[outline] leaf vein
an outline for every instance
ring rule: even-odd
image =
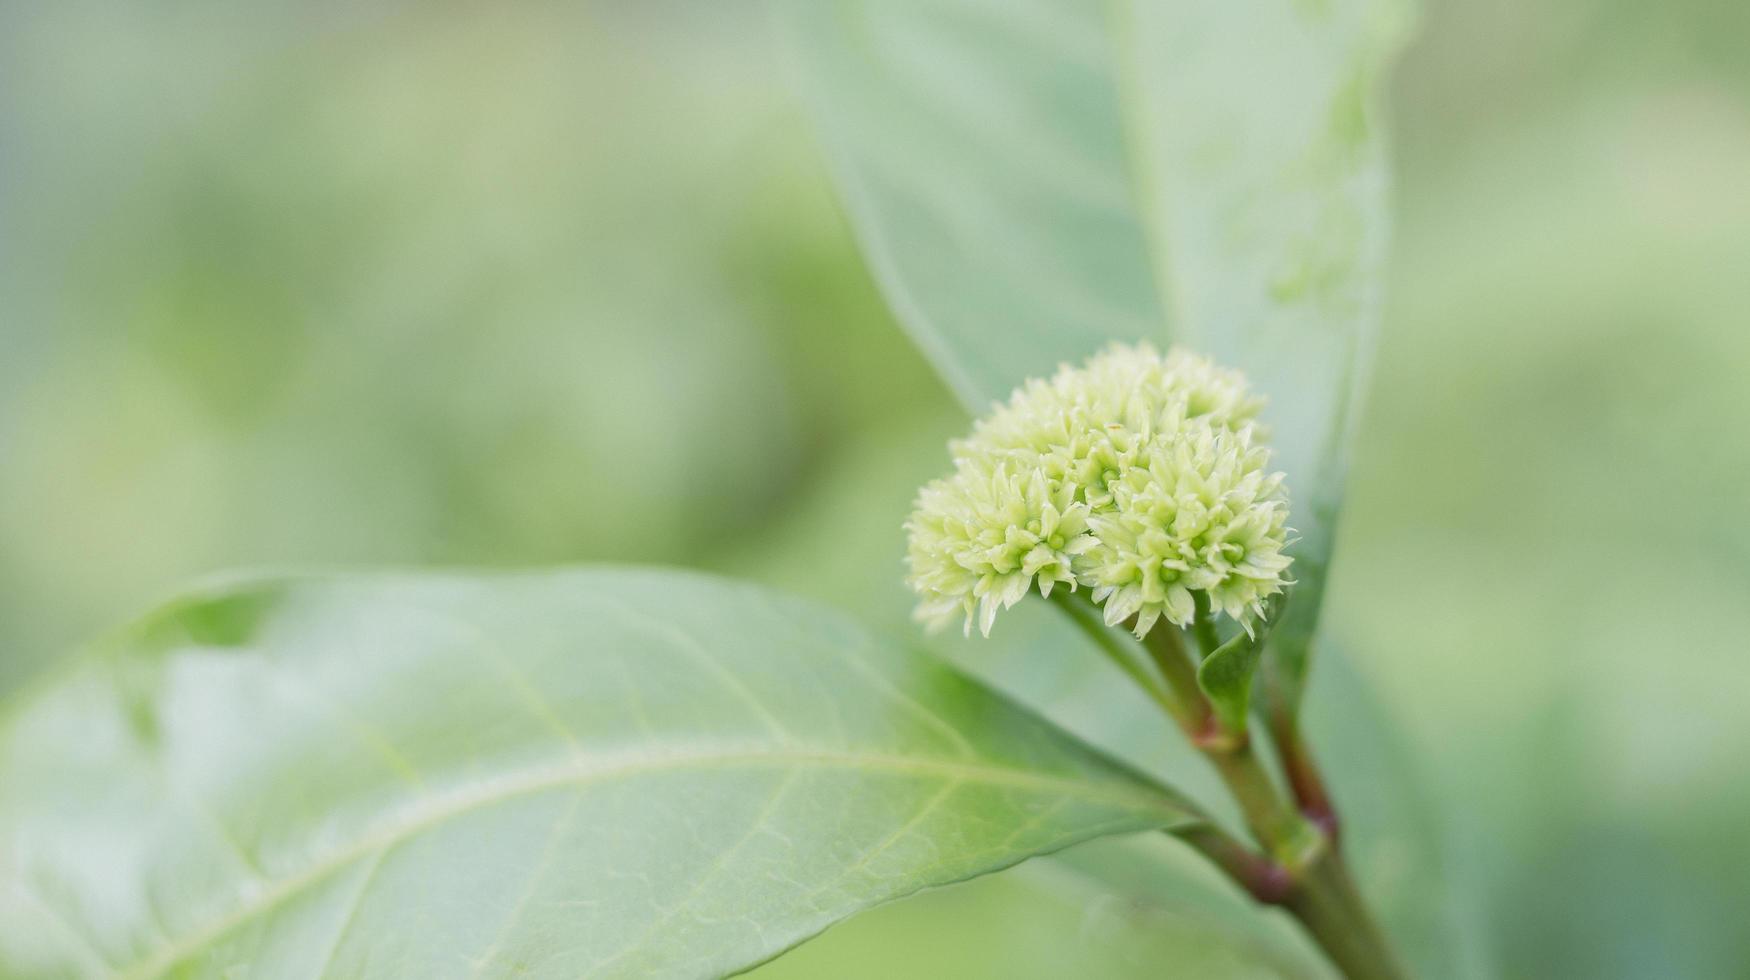
[[[954,759],[930,759],[878,753],[804,751],[792,747],[745,746],[709,747],[685,752],[604,754],[567,761],[477,783],[456,791],[436,792],[420,799],[421,806],[258,893],[253,902],[161,947],[147,959],[118,971],[118,975],[136,980],[159,976],[257,915],[265,913],[355,861],[405,841],[448,820],[521,797],[567,786],[583,787],[612,780],[661,773],[722,768],[788,766],[867,771],[896,776],[929,776],[1049,794],[1073,796],[1119,809],[1127,809],[1170,826],[1193,818],[1172,800],[1156,792],[1129,786],[1092,784],[1077,778]]]

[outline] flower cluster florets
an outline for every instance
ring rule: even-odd
[[[1140,637],[1162,619],[1185,627],[1201,608],[1233,619],[1249,632],[1264,613],[1264,601],[1287,587],[1288,506],[1282,474],[1269,471],[1270,453],[1256,419],[1263,401],[1248,391],[1244,377],[1179,348],[1162,355],[1146,345],[1114,345],[1077,369],[1064,365],[1051,379],[1031,379],[951,447],[956,470],[922,488],[907,526],[909,583],[921,596],[916,616],[936,628],[960,615],[969,633],[974,619],[987,636],[999,610],[1013,606],[1034,587],[1047,597],[1056,588],[1089,588],[1109,624],[1128,623]]]

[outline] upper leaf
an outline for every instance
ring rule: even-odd
[[[927,886],[965,878],[1100,834],[1172,825],[1187,818],[1171,794],[929,657],[876,642],[850,624],[799,601],[692,575],[603,569],[533,575],[343,577],[244,584],[188,599],[149,619],[19,710],[0,732],[0,973],[11,976],[553,976],[715,976],[762,962],[856,910]]]
[[[1271,403],[1265,414],[1295,498],[1299,585],[1272,640],[1290,705],[1297,699],[1324,581],[1358,390],[1372,343],[1386,234],[1384,153],[1372,93],[1402,18],[1397,0],[1274,0],[1268,3],[1082,3],[1058,0],[777,0],[841,188],[869,261],[901,321],[973,412],[1061,362],[1081,359],[1112,338],[1181,341],[1244,371]]]

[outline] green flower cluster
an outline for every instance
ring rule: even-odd
[[[1287,587],[1288,507],[1282,475],[1269,470],[1270,453],[1256,419],[1263,401],[1249,392],[1243,376],[1176,347],[1163,357],[1147,345],[1113,345],[1078,369],[1063,365],[1051,379],[1031,379],[951,447],[956,470],[922,488],[908,524],[908,583],[921,595],[916,616],[936,628],[958,616],[988,635],[998,610],[1012,607],[1035,585],[1046,596],[1057,586],[1090,588],[1109,625],[1129,622],[1140,637],[1163,618],[1180,627],[1191,623],[1201,594],[1207,608],[1232,618],[1249,631],[1263,614],[1265,600]]]

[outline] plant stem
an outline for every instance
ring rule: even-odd
[[[1340,855],[1329,848],[1321,850],[1306,864],[1293,871],[1242,843],[1212,824],[1204,823],[1176,830],[1172,833],[1205,857],[1260,903],[1280,907],[1296,918],[1347,980],[1404,980],[1407,976],[1381,933],[1373,923]]]
[[[1286,803],[1248,743],[1227,750],[1205,749],[1204,754],[1214,766],[1238,804],[1253,835],[1277,861],[1293,869],[1306,863],[1323,848],[1324,842],[1317,830]]]
[[[1281,907],[1293,915],[1348,980],[1404,980],[1405,974],[1367,910],[1336,847],[1336,815],[1321,777],[1293,718],[1273,713],[1269,724],[1294,798],[1287,799],[1253,750],[1245,733],[1225,731],[1197,680],[1196,668],[1179,629],[1165,622],[1152,629],[1142,643],[1158,671],[1158,677],[1136,658],[1133,644],[1107,624],[1087,594],[1057,592],[1052,597],[1107,655],[1181,726],[1194,746],[1209,760],[1240,807],[1250,831],[1264,850],[1254,849],[1207,820],[1173,831],[1260,903]],[[1212,623],[1196,629],[1200,644],[1211,650],[1215,638]]]
[[[1298,808],[1285,798],[1243,734],[1224,731],[1202,691],[1180,631],[1166,624],[1150,631],[1144,642],[1181,709],[1175,714],[1195,746],[1208,758],[1240,807],[1250,831],[1265,850],[1259,854],[1213,827],[1195,829],[1179,834],[1258,901],[1281,906],[1295,916],[1348,980],[1401,980],[1405,975],[1366,909],[1335,846],[1335,816],[1310,755],[1296,730],[1288,740],[1279,737]]]
[[[1319,769],[1293,715],[1283,710],[1271,712],[1270,733],[1282,759],[1283,769],[1301,812],[1324,832],[1334,845],[1340,841],[1340,823]]]
[[[1179,718],[1190,740],[1214,767],[1239,805],[1253,836],[1278,860],[1292,866],[1304,859],[1305,852],[1318,846],[1317,833],[1284,799],[1243,734],[1225,731],[1198,683],[1179,630],[1166,624],[1151,630],[1144,642],[1181,707]]]
[[[1256,851],[1211,824],[1200,824],[1174,831],[1175,835],[1200,853],[1260,903],[1280,907],[1294,916],[1347,980],[1403,980],[1407,977],[1378,928],[1374,925],[1339,853],[1327,848],[1320,849],[1306,864],[1292,869]]]
[[[1222,644],[1215,628],[1213,616],[1210,611],[1210,602],[1199,592],[1196,597],[1196,612],[1192,626],[1193,634],[1197,640],[1202,655],[1205,659]]]
[[[1219,725],[1212,708],[1198,683],[1195,669],[1188,657],[1179,631],[1170,624],[1163,623],[1150,630],[1143,642],[1179,707],[1176,716],[1188,736],[1201,750],[1203,742],[1220,735]]]
[[[1340,855],[1335,850],[1327,850],[1307,868],[1283,906],[1296,917],[1344,975],[1351,980],[1403,980],[1407,976],[1369,914]]]
[[[1292,896],[1295,883],[1285,868],[1234,838],[1210,822],[1176,830],[1172,833],[1200,853],[1260,903],[1272,905],[1284,905]]]

